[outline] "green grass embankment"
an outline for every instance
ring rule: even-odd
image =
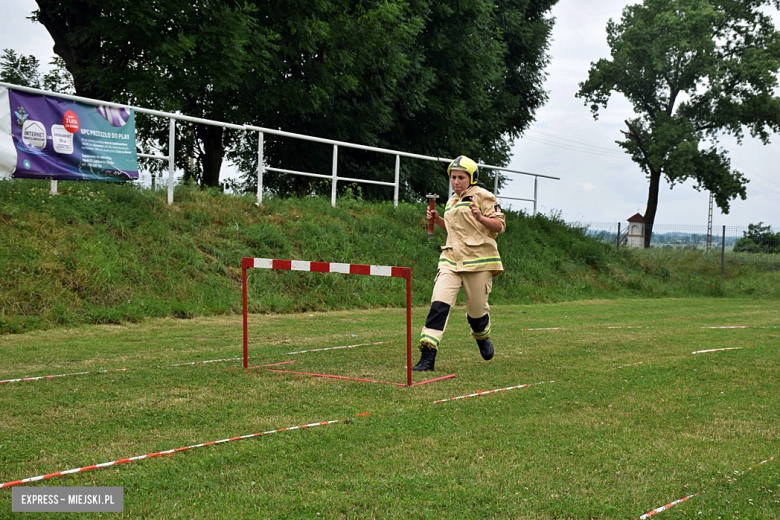
[[[180,317],[241,312],[241,258],[246,256],[413,267],[413,304],[422,306],[428,302],[444,232],[439,229],[429,242],[423,204],[372,203],[342,197],[334,209],[326,199],[266,199],[259,209],[252,199],[177,186],[175,205],[166,205],[166,193],[125,185],[86,183],[60,183],[60,195],[50,196],[48,182],[1,181],[0,192],[0,333],[14,333],[60,325],[132,322],[148,317]],[[619,250],[583,236],[582,231],[554,217],[507,212],[508,231],[498,239],[506,273],[497,278],[491,297],[492,304],[550,302],[597,298],[734,296],[777,297],[780,274],[750,262],[730,262],[723,280],[718,253]],[[250,312],[289,312],[401,306],[406,302],[402,283],[399,279],[256,270],[250,272]]]

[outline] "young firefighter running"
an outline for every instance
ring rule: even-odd
[[[462,286],[465,292],[467,319],[484,360],[490,360],[494,354],[494,348],[489,338],[490,328],[488,297],[491,290],[494,276],[504,271],[494,238],[506,229],[505,218],[493,194],[478,186],[478,167],[474,161],[465,156],[458,156],[449,166],[447,170],[454,193],[446,205],[443,219],[436,210],[427,210],[426,217],[447,231],[447,241],[439,258],[438,273],[435,280],[430,311],[421,335],[421,359],[412,369],[416,371],[433,371],[438,347],[446,327],[450,311]]]

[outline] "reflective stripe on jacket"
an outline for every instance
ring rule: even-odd
[[[448,200],[444,213],[444,218],[447,229],[447,241],[442,251],[439,261],[439,269],[445,269],[457,272],[492,271],[494,277],[503,270],[495,239],[499,233],[490,230],[478,222],[473,216],[469,207],[470,203],[474,202],[480,210],[481,214],[487,217],[499,219],[502,224],[502,233],[506,228],[505,217],[492,193],[478,186],[472,186],[462,192],[459,197],[456,193]]]

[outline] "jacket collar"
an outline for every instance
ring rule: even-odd
[[[462,191],[460,195],[454,194],[457,198],[459,201],[468,196],[473,195],[473,194],[475,190],[473,189],[477,188],[477,185],[472,185],[467,188],[467,189]]]

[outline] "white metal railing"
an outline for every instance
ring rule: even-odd
[[[400,157],[448,163],[453,159],[423,155],[377,147],[363,145],[248,125],[238,125],[212,120],[153,110],[117,103],[96,100],[83,97],[52,92],[0,82],[0,86],[15,90],[34,94],[58,97],[93,105],[101,105],[134,110],[135,112],[169,119],[169,154],[166,156],[138,153],[138,157],[168,161],[168,204],[172,204],[174,190],[175,124],[177,120],[186,122],[216,126],[237,130],[258,132],[257,204],[262,203],[263,174],[267,171],[326,179],[330,179],[332,183],[331,196],[331,204],[335,207],[338,181],[389,186],[394,186],[394,204],[397,208],[400,183]],[[268,134],[333,145],[332,170],[330,175],[296,171],[266,166],[264,159],[264,134]],[[394,182],[390,182],[342,177],[338,176],[338,147],[350,148],[392,155],[396,157]],[[519,171],[497,166],[479,164],[479,168],[495,170],[494,194],[497,198],[533,202],[533,214],[536,214],[538,198],[538,178],[561,180],[557,177]],[[534,199],[506,197],[498,194],[498,172],[530,176],[534,176]],[[56,181],[52,181],[52,192],[56,194]]]

